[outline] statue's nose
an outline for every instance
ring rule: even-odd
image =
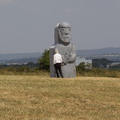
[[[67,34],[68,36],[69,32],[66,28],[65,33],[66,36]]]
[[[65,33],[65,35],[68,35],[68,33]]]

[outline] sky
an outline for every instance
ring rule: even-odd
[[[0,54],[15,53],[27,53],[42,52],[46,49],[49,49],[54,43],[54,27],[60,22],[67,22],[71,24],[72,30],[72,42],[75,46],[77,50],[94,49],[98,49],[108,47],[120,47],[120,0],[0,0]]]

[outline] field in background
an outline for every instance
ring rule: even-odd
[[[67,78],[50,78],[47,76],[42,76],[36,75],[32,76],[22,75],[0,75],[0,120],[120,120],[120,78],[95,77],[87,77]]]

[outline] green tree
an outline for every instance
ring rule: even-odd
[[[49,60],[50,56],[49,53],[50,55],[50,51],[46,49],[45,49],[41,57],[41,58],[38,59],[39,70],[43,70],[50,71],[50,58]]]
[[[80,70],[81,71],[85,71],[85,63],[84,62],[80,63],[76,68],[78,72]]]

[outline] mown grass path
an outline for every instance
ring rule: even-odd
[[[68,78],[63,78],[65,79],[59,78],[53,78],[37,76],[30,76],[10,75],[0,75],[0,120],[120,120],[120,78],[116,78],[96,77],[88,77]]]

